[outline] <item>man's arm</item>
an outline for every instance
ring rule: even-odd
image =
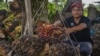
[[[80,31],[86,28],[90,28],[90,26],[91,24],[89,19],[87,18],[85,19],[83,19],[83,20],[78,26],[72,27],[73,31]]]
[[[88,27],[87,26],[85,23],[82,23],[77,26],[70,28],[74,31],[80,31]]]
[[[82,23],[78,25],[70,28],[66,28],[66,33],[70,34],[71,33],[76,31],[80,31],[86,28],[87,28],[87,24],[86,23]],[[53,25],[58,27],[62,26],[61,21],[56,21]]]
[[[84,19],[79,25],[69,28],[66,29],[66,33],[70,34],[70,33],[83,30],[84,29],[90,27],[90,20],[88,19]]]
[[[66,28],[66,34],[69,34],[74,32],[83,30],[83,29],[87,28],[87,25],[84,23],[82,23],[77,26],[72,27],[70,28]]]

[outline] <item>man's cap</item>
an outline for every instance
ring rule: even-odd
[[[81,2],[74,2],[71,4],[71,8],[77,7],[82,8],[83,7]]]

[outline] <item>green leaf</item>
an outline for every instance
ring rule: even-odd
[[[0,2],[3,2],[5,0],[0,0]]]
[[[7,7],[6,2],[0,2],[0,10],[4,9],[7,10]]]

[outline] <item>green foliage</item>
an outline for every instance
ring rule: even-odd
[[[97,10],[100,11],[100,4],[98,5],[96,5]]]
[[[62,11],[67,1],[68,0],[59,0],[58,5],[58,10],[61,11]]]
[[[0,10],[3,9],[7,10],[7,7],[6,2],[0,2]]]
[[[9,27],[7,26],[11,25],[11,23],[14,19],[15,18],[14,14],[10,14],[4,21],[3,24],[4,22],[5,27]]]
[[[83,15],[87,17],[88,15],[88,9],[86,8],[84,8]]]
[[[15,14],[10,14],[7,19],[4,20],[10,22],[15,18],[14,15]]]
[[[0,2],[3,2],[5,0],[0,0]]]
[[[13,20],[16,19],[16,15],[15,17],[14,14],[10,14],[3,22],[5,26],[5,29],[9,30],[9,28],[15,26],[14,30],[11,32],[9,32],[9,35],[7,37],[9,41],[11,41],[17,39],[20,35],[22,26],[20,25],[16,26],[12,24]]]
[[[48,3],[47,7],[48,9],[48,17],[50,22],[51,22],[53,17],[56,13],[56,7],[54,3]]]
[[[60,12],[63,10],[64,6],[65,5],[67,0],[60,0],[58,1],[58,5],[56,4],[54,0],[52,2],[48,2],[47,9],[48,7],[48,17],[50,22],[52,22],[53,18],[55,15],[57,10]]]

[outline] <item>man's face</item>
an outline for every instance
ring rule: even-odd
[[[77,7],[73,7],[75,8],[72,8],[72,15],[76,18],[80,17],[82,14],[82,8]]]

